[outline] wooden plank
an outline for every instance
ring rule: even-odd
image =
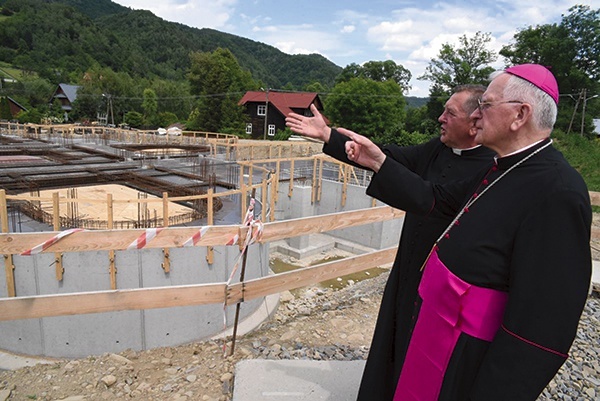
[[[105,250],[126,250],[130,244],[144,234],[147,230],[141,229],[128,229],[126,230],[108,230],[80,231],[64,237],[46,249],[44,252],[79,252]],[[0,234],[0,253],[19,254],[47,241],[56,236],[59,232],[45,232],[41,233],[18,233]],[[147,242],[146,248],[182,247],[184,243],[196,233],[200,227],[175,227],[163,229],[152,241]],[[235,235],[239,234],[239,226],[212,226],[197,244],[197,246],[224,245]]]
[[[261,243],[308,234],[326,232],[338,229],[357,226],[395,219],[403,216],[406,212],[387,206],[383,206],[375,208],[355,210],[295,219],[269,223],[265,224]]]
[[[61,227],[60,220],[60,212],[59,193],[54,191],[53,196],[53,227],[55,231],[60,231]],[[57,281],[62,281],[63,277],[64,269],[62,265],[62,254],[58,252],[55,255],[55,273]]]
[[[213,201],[214,189],[209,187],[207,195],[208,195],[207,202],[207,225],[214,225],[214,211],[213,209],[214,205]],[[214,264],[214,248],[211,246],[207,246],[207,252],[206,259],[209,264]]]
[[[247,301],[264,296],[310,285],[342,276],[358,272],[393,262],[398,247],[392,247],[362,255],[331,262],[316,266],[304,268],[284,273],[269,276],[231,285],[227,293],[227,304],[229,305],[238,303],[242,301]]]
[[[600,206],[600,192],[596,192],[590,191],[589,194],[590,194],[591,204],[594,206]]]
[[[111,287],[111,289],[116,290],[117,288],[117,278],[116,280],[117,271],[115,263],[115,251],[111,249],[109,252],[109,272]],[[108,229],[113,229],[113,199],[112,194],[108,193],[107,196],[107,225]]]
[[[106,291],[13,298],[0,298],[0,321],[39,318],[43,317],[75,315],[130,310],[152,309],[172,307],[213,304],[225,302],[226,288],[226,283],[217,283],[213,284],[205,284],[137,289]]]
[[[10,297],[16,297],[16,290],[14,272],[13,257],[9,254],[4,254],[5,268],[5,272],[7,291],[7,295]],[[6,193],[4,189],[0,189],[0,211],[1,233],[9,233],[8,213],[8,209]]]
[[[403,216],[405,212],[386,206],[374,208],[363,209],[289,220],[278,222],[265,223],[263,237],[261,242],[265,242],[302,235],[325,232],[337,229],[363,225],[381,221],[386,221]],[[107,250],[126,250],[130,244],[145,233],[145,229],[130,229],[126,230],[100,230],[76,232],[63,238],[47,248],[44,252],[77,252]],[[59,232],[39,232],[35,233],[6,233],[0,234],[0,253],[9,254],[20,254],[55,237]],[[147,243],[145,248],[155,248],[182,247],[184,243],[196,233],[200,227],[168,227],[158,233],[155,238]],[[211,226],[198,242],[196,246],[222,246],[228,243],[234,235],[239,235],[242,239],[246,233],[247,227],[225,225],[223,226]]]

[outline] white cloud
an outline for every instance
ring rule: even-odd
[[[157,1],[149,2],[146,0],[118,0],[119,4],[136,9],[145,9],[166,20],[181,23],[190,27],[211,28],[217,29],[226,26],[232,17],[238,0],[179,0]]]
[[[269,44],[288,54],[311,54],[316,53],[328,58],[328,53],[333,50],[338,49],[343,47],[338,36],[334,33],[326,32],[315,29],[311,24],[302,24],[300,25],[284,25],[255,28],[256,36],[254,40]]]
[[[431,59],[437,57],[443,43],[458,45],[458,40],[462,35],[473,36],[475,32],[491,33],[491,40],[486,47],[496,52],[511,42],[516,31],[535,25],[559,22],[562,14],[568,13],[568,8],[575,5],[575,0],[529,0],[523,4],[507,0],[483,1],[466,5],[455,0],[404,0],[373,2],[354,0],[347,1],[341,9],[339,3],[308,0],[306,5],[291,9],[287,3],[276,0],[165,0],[115,0],[121,4],[138,9],[148,9],[162,18],[198,28],[208,27],[271,45],[289,54],[319,53],[342,67],[351,63],[361,64],[367,61],[391,59],[409,69],[414,77],[422,75]],[[412,80],[413,92],[423,96],[427,95],[428,82]],[[587,4],[598,0],[581,0],[577,4]],[[499,57],[496,67],[502,67],[503,59]]]

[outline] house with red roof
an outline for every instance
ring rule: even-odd
[[[246,125],[246,133],[257,139],[261,138],[264,139],[275,136],[275,132],[286,129],[285,121],[285,117],[291,112],[308,116],[312,116],[310,109],[310,105],[314,103],[319,111],[323,111],[323,105],[317,93],[311,92],[285,92],[269,90],[265,91],[248,91],[237,104],[245,106],[248,119]]]

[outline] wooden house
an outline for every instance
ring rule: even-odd
[[[50,101],[51,105],[55,100],[59,100],[62,109],[65,113],[65,117],[71,112],[73,103],[77,97],[77,91],[80,86],[61,83],[57,88],[53,94]]]
[[[0,102],[5,102],[8,106],[6,110],[6,116],[3,111],[1,118],[4,119],[15,119],[20,111],[27,111],[27,109],[9,96],[0,97]]]
[[[238,104],[245,107],[248,118],[246,126],[246,133],[257,139],[261,138],[264,139],[275,136],[275,132],[286,129],[285,120],[286,116],[291,112],[304,115],[311,116],[310,105],[314,103],[319,111],[323,111],[323,105],[317,93],[309,92],[286,92],[267,90],[269,91],[249,91],[241,99]]]

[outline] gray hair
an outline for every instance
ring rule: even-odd
[[[509,73],[509,78],[504,89],[503,95],[504,99],[511,100],[518,100],[531,105],[533,109],[533,115],[532,119],[534,124],[538,129],[543,130],[552,129],[556,120],[557,114],[557,105],[550,95],[528,81]],[[504,71],[496,71],[490,76],[491,80],[506,72]]]
[[[452,91],[453,94],[464,92],[467,92],[469,95],[465,102],[463,103],[462,108],[466,112],[468,116],[477,109],[479,104],[478,102],[481,98],[486,89],[485,85],[473,84],[463,84],[455,87]]]

